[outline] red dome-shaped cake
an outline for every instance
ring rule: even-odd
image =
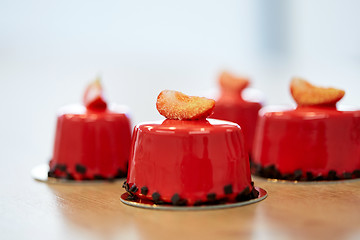
[[[332,180],[356,178],[360,178],[360,110],[347,107],[336,107],[336,102],[342,98],[344,91],[332,88],[324,88],[316,87],[301,79],[294,79],[291,84],[291,92],[298,105],[297,108],[281,107],[266,107],[260,110],[253,155],[252,171],[256,174],[264,177],[291,180],[309,181],[316,180]]]
[[[115,105],[108,107],[102,95],[102,89],[99,81],[95,81],[87,89],[84,96],[84,105],[75,105],[64,107],[60,110],[57,119],[53,156],[49,164],[50,168],[48,175],[50,177],[80,180],[97,180],[104,179],[111,180],[115,178],[119,178],[126,177],[131,138],[131,130],[130,121],[127,111],[125,107]]]
[[[127,181],[123,185],[131,197],[149,200],[155,203],[170,203],[174,205],[196,205],[243,201],[258,197],[258,192],[252,185],[247,153],[244,148],[244,139],[240,128],[236,123],[205,118],[211,113],[214,106],[214,101],[209,99],[188,96],[178,92],[165,90],[158,96],[157,105],[158,111],[168,119],[162,121],[145,123],[137,125],[134,130],[129,165]]]
[[[224,71],[219,78],[219,83],[221,91],[220,97],[217,99],[216,104],[212,118],[230,121],[234,122],[240,125],[244,135],[245,139],[245,146],[247,151],[251,155],[253,144],[258,113],[262,106],[262,99],[253,91],[246,89],[250,82],[247,78],[241,77],[236,77]],[[246,99],[246,95],[245,93],[251,94],[250,98]]]

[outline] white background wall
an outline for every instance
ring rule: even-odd
[[[337,86],[347,91],[343,104],[360,105],[360,29],[360,1],[340,0],[243,0],[191,0],[175,1],[155,0],[121,1],[117,0],[93,1],[78,0],[74,1],[40,0],[35,1],[15,0],[0,0],[0,105],[1,109],[0,140],[1,147],[0,158],[3,164],[9,161],[18,161],[24,169],[48,161],[51,155],[56,111],[60,106],[81,101],[82,94],[86,84],[98,74],[102,76],[107,97],[111,101],[128,105],[132,109],[133,123],[161,118],[155,108],[156,95],[163,89],[174,89],[189,93],[196,93],[216,87],[216,79],[220,70],[227,69],[250,76],[253,80],[253,86],[264,91],[268,104],[292,104],[287,85],[293,75],[303,76],[317,84]]]

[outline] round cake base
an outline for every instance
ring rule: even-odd
[[[31,173],[32,178],[38,181],[47,183],[56,184],[94,184],[115,183],[119,183],[123,184],[124,178],[120,178],[112,180],[80,180],[82,181],[59,178],[49,177],[48,178],[49,166],[49,165],[44,163],[39,165],[32,168]]]
[[[160,210],[171,210],[182,211],[205,210],[210,210],[230,208],[243,206],[258,202],[265,199],[267,196],[267,192],[263,189],[259,187],[255,187],[255,188],[259,193],[258,197],[257,198],[245,201],[233,203],[218,204],[201,206],[174,206],[170,204],[156,204],[151,201],[142,199],[128,200],[129,195],[127,192],[122,194],[120,198],[121,202],[127,205],[142,208]]]

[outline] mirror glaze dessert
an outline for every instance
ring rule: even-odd
[[[195,97],[190,97],[175,91],[164,91],[158,96],[157,108],[167,119],[162,121],[139,124],[134,129],[130,158],[128,176],[124,186],[130,197],[149,200],[156,204],[166,203],[191,206],[243,201],[258,197],[258,193],[252,184],[247,153],[244,148],[244,139],[240,127],[235,123],[205,118],[210,114],[215,104],[213,100]]]
[[[224,71],[219,78],[219,83],[221,91],[220,97],[216,100],[216,104],[212,118],[230,121],[238,124],[242,129],[245,139],[245,146],[247,151],[251,155],[253,144],[258,113],[262,106],[262,99],[255,92],[247,88],[250,82],[247,78],[241,77],[236,77]],[[252,96],[247,99],[245,93]]]
[[[344,91],[336,89],[316,87],[301,79],[294,79],[291,84],[291,92],[298,105],[296,108],[286,107],[265,107],[260,111],[258,124],[255,139],[255,143],[251,168],[254,173],[263,177],[290,180],[309,181],[360,178],[360,110],[347,107],[336,107],[336,103],[343,97]]]
[[[49,177],[62,178],[74,180],[100,180],[104,179],[109,180],[126,177],[131,138],[130,121],[126,108],[122,106],[112,106],[108,107],[102,95],[102,89],[99,81],[97,80],[86,89],[84,97],[84,105],[75,105],[63,107],[58,113],[53,156],[49,164],[50,168],[48,175]]]

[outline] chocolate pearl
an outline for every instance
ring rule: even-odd
[[[351,179],[352,177],[352,173],[348,172],[344,172],[343,174],[343,178],[346,179]]]
[[[237,202],[249,200],[250,198],[250,188],[247,186],[244,190],[237,195],[235,199]]]
[[[259,192],[253,187],[252,191],[251,192],[251,198],[253,198],[253,199],[258,197],[259,196]]]
[[[160,198],[160,194],[158,192],[154,192],[152,195],[153,200],[155,203],[159,202]]]
[[[294,173],[294,179],[296,180],[300,180],[302,176],[302,170],[298,169],[299,170],[295,170]]]
[[[148,194],[148,188],[145,186],[144,185],[141,189],[141,194],[146,195]]]
[[[81,174],[85,174],[86,172],[86,167],[80,164],[76,164],[75,168],[76,172],[80,173]]]
[[[101,175],[97,174],[95,176],[94,174],[94,179],[97,180],[102,180],[105,178]]]
[[[129,183],[128,185],[127,181],[124,181],[123,185],[122,186],[128,193],[129,190]]]
[[[311,181],[315,178],[314,177],[312,173],[313,172],[306,172],[306,180]]]
[[[354,169],[353,174],[355,177],[356,178],[360,178],[360,170],[355,170]]]
[[[55,169],[57,169],[61,171],[62,172],[66,172],[67,168],[68,167],[64,164],[56,164],[55,167]]]
[[[338,180],[339,178],[338,179],[336,171],[332,170],[331,169],[328,173],[328,178],[327,176],[328,180]]]
[[[231,184],[224,186],[224,193],[227,194],[232,194],[233,193],[232,186]]]
[[[207,200],[210,201],[215,201],[216,199],[216,194],[214,193],[211,193],[207,194]]]
[[[137,186],[134,184],[130,187],[129,192],[133,193],[136,193],[138,190]]]

